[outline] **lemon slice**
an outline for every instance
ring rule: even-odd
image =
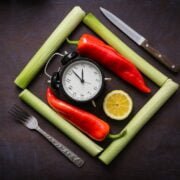
[[[122,120],[128,117],[129,114],[131,113],[133,105],[132,99],[130,97],[127,93],[121,90],[113,90],[105,96],[103,104],[103,108],[106,115],[112,119],[117,120]]]

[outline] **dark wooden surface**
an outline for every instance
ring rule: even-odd
[[[94,1],[73,0],[69,1],[47,0],[36,1],[10,0],[5,0],[0,2],[0,75],[1,79],[0,84],[1,89],[0,94],[1,99],[0,110],[0,179],[68,179],[114,179],[112,180],[121,179],[126,180],[143,179],[150,180],[154,179],[161,180],[176,180],[180,179],[180,123],[179,119],[180,113],[180,96],[179,91],[174,95],[141,131],[136,137],[114,161],[108,166],[106,166],[94,158],[89,155],[30,108],[24,104],[17,98],[20,91],[13,83],[14,79],[23,67],[38,49],[63,18],[75,5],[79,5],[86,11],[92,12],[108,27],[133,49],[139,54],[165,74],[177,82],[179,82],[180,78],[180,74],[173,74],[164,67],[129,39],[109,22],[104,17],[99,10],[100,6],[108,9],[113,12],[144,36],[160,51],[169,57],[174,63],[179,64],[180,52],[180,39],[179,35],[180,31],[180,0],[138,0],[134,1],[128,0],[104,0]],[[97,101],[98,106],[95,110],[91,105],[87,105],[83,108],[93,112],[110,123],[113,132],[117,132],[125,126],[133,116],[158,89],[158,87],[145,77],[145,80],[153,91],[151,95],[144,95],[106,70],[104,69],[106,76],[114,79],[110,82],[106,83],[106,88],[101,96]],[[81,156],[86,162],[85,166],[80,169],[75,167],[44,139],[38,133],[30,131],[9,117],[7,111],[15,103],[20,105],[38,118],[41,127]],[[126,91],[132,96],[134,103],[134,108],[130,117],[126,120],[122,122],[114,122],[106,117],[102,110],[102,102],[105,94],[109,91],[115,89],[121,89]],[[37,95],[45,101],[45,91],[47,86],[46,82],[47,78],[41,72],[37,78],[33,81],[29,88]],[[72,39],[78,39],[82,33],[86,32],[93,33],[82,24],[72,35]],[[71,52],[75,47],[64,44],[59,51],[67,50]],[[57,61],[52,64],[49,71],[55,71],[58,62]],[[109,142],[105,141],[99,145],[106,147]],[[62,95],[62,99],[66,99]]]

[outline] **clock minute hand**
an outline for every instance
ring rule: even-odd
[[[91,83],[84,80],[84,70],[82,68],[81,75],[82,77],[81,82],[84,83],[91,84]]]
[[[81,75],[82,77],[81,82],[84,83],[84,72],[82,68]]]

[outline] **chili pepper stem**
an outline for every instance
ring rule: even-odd
[[[71,40],[68,38],[66,38],[67,43],[68,43],[72,45],[78,45],[78,41],[72,40]]]
[[[117,134],[110,134],[107,136],[109,139],[113,139],[114,140],[115,139],[122,138],[125,134],[126,136],[127,130],[123,130],[123,131]]]

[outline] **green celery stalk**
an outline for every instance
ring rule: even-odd
[[[149,78],[155,83],[159,86],[161,86],[165,83],[168,78],[158,70],[141,57],[135,52],[130,48],[123,42],[114,34],[97,19],[93,14],[89,13],[84,17],[83,22],[91,29],[96,33],[104,40],[121,54],[128,59],[145,75]]]
[[[58,114],[53,110],[46,104],[36,96],[28,90],[26,89],[19,94],[20,99],[22,100],[30,106],[44,117],[51,123],[65,134],[82,148],[87,151],[90,155],[95,156],[100,153],[103,149],[82,133],[76,128],[68,122],[65,120]]]
[[[174,82],[170,79],[169,78],[166,82],[152,98],[148,101],[134,117],[127,125],[122,131],[126,131],[127,133],[123,136],[118,139],[113,141],[104,151],[99,157],[99,159],[103,162],[108,165],[126,146],[135,136],[140,130],[150,119],[163,105],[174,93],[178,88],[179,86],[178,84]]]
[[[78,25],[82,20],[85,15],[85,13],[80,7],[76,6],[69,13],[64,19],[57,27],[54,31],[45,42],[28,63],[14,81],[16,85],[23,89],[27,87],[28,85],[41,69],[47,61],[59,47],[64,41],[73,31]]]

